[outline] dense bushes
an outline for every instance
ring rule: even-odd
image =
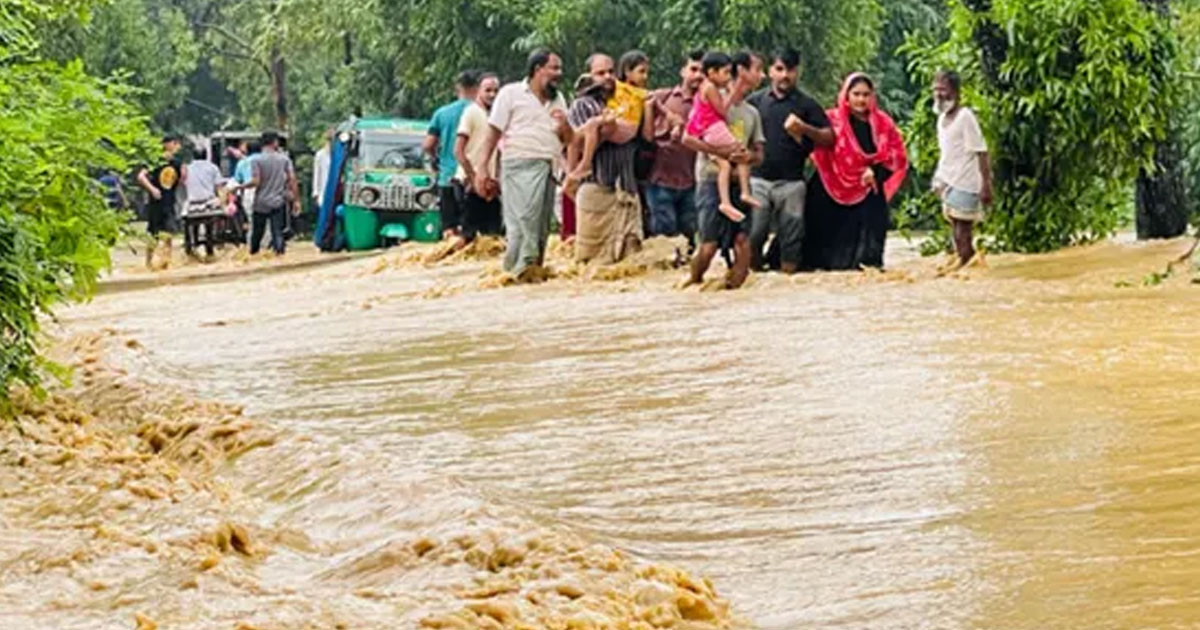
[[[129,104],[130,91],[120,84],[88,77],[78,63],[62,65],[38,61],[36,43],[30,35],[34,21],[59,17],[68,4],[78,17],[79,2],[48,3],[41,0],[0,0],[0,281],[0,412],[6,405],[9,386],[16,381],[36,387],[41,369],[37,355],[40,317],[61,301],[86,297],[94,287],[97,274],[109,263],[108,252],[119,231],[123,218],[107,208],[94,177],[103,170],[127,173],[134,158],[150,146],[145,124]]]
[[[1180,100],[1179,82],[1160,80],[1172,72],[1175,59],[1161,53],[1175,38],[1172,24],[1136,0],[996,0],[989,2],[957,2],[952,6],[948,42],[909,45],[918,72],[928,78],[941,65],[961,68],[969,80],[968,102],[979,110],[993,153],[997,205],[986,227],[992,246],[1003,250],[1044,251],[1110,235],[1132,214],[1133,186],[1140,169],[1152,167],[1155,144],[1165,139],[1169,117]],[[923,107],[917,109],[912,138],[919,165],[929,168],[936,144],[933,114]]]

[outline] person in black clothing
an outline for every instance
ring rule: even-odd
[[[181,144],[179,139],[171,134],[162,138],[163,158],[153,169],[145,168],[141,169],[137,177],[138,184],[149,194],[150,200],[147,206],[147,231],[165,247],[166,257],[170,259],[172,244],[172,235],[176,228],[176,203],[177,193],[186,183],[187,169],[178,155]],[[155,245],[147,250],[146,258],[148,267],[158,246],[157,241]]]
[[[873,81],[864,74],[857,73],[850,76],[842,90],[837,108],[827,112],[835,138],[834,147],[817,147],[812,156],[818,172],[810,181],[804,256],[805,265],[814,269],[833,270],[851,270],[865,267],[882,268],[886,234],[890,220],[888,204],[903,183],[908,165],[903,139],[892,119],[877,106]]]
[[[786,273],[795,272],[801,262],[805,222],[804,216],[806,196],[805,165],[815,146],[833,146],[835,138],[824,110],[816,101],[797,87],[800,57],[796,50],[786,49],[775,53],[769,71],[770,87],[754,94],[747,101],[759,110],[766,142],[764,162],[753,171],[752,187],[761,207],[752,211],[750,232],[751,266],[757,272],[764,267],[764,247],[773,227],[777,234],[771,250],[779,256],[778,267]]]

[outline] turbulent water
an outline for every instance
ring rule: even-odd
[[[434,614],[451,564],[398,559],[383,551],[424,538],[444,547],[457,537],[539,537],[567,578],[597,564],[577,555],[616,548],[618,561],[676,567],[708,578],[737,615],[762,628],[974,629],[1191,628],[1200,623],[1200,449],[1200,289],[1182,280],[1145,288],[1140,281],[1183,249],[1179,244],[1107,244],[1040,257],[992,257],[991,268],[937,278],[926,261],[904,261],[889,273],[759,278],[741,293],[673,290],[680,273],[657,270],[609,283],[569,276],[534,287],[481,289],[481,262],[426,267],[388,258],[346,262],[315,270],[109,294],[64,316],[65,331],[111,328],[139,342],[118,364],[142,379],[201,398],[244,404],[246,414],[290,435],[283,446],[258,449],[222,468],[220,479],[245,501],[203,522],[232,518],[268,535],[277,550],[198,594],[178,595],[186,571],[170,565],[141,571],[127,590],[153,596],[126,602],[98,596],[74,607],[48,592],[30,597],[10,616],[52,627],[132,627],[134,608],[170,627],[219,627],[260,614],[260,627],[388,627],[389,620]],[[193,520],[149,514],[142,533],[186,529]],[[115,563],[76,579],[120,582],[123,568]],[[0,597],[13,595],[20,565],[9,560]]]

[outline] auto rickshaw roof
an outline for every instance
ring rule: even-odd
[[[421,134],[425,134],[429,127],[429,121],[424,120],[397,118],[367,118],[359,119],[354,122],[354,130],[359,131],[384,131]]]
[[[241,131],[216,131],[209,136],[213,139],[257,139],[262,137],[263,131],[243,130]],[[283,139],[287,139],[289,135],[287,132],[275,132]]]

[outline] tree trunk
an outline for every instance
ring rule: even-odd
[[[1138,176],[1136,197],[1137,213],[1137,235],[1139,239],[1173,238],[1184,234],[1188,228],[1190,209],[1187,197],[1183,171],[1178,130],[1173,124],[1166,140],[1155,147],[1154,159],[1156,168],[1154,172],[1142,171]]]
[[[277,124],[279,131],[284,132],[288,130],[289,122],[288,105],[286,89],[286,62],[277,45],[271,49],[271,74],[273,87],[274,105]]]
[[[1189,220],[1190,208],[1182,165],[1183,155],[1180,128],[1177,120],[1169,120],[1166,139],[1154,147],[1154,170],[1150,172],[1144,169],[1140,172],[1137,180],[1136,203],[1137,234],[1139,239],[1174,238],[1186,232]],[[1177,49],[1160,44],[1164,48],[1157,52],[1164,56],[1162,72],[1151,77],[1152,82],[1160,86],[1171,80],[1166,71],[1177,54]],[[1171,17],[1170,0],[1140,0],[1142,5],[1157,15],[1160,20],[1169,21]]]

